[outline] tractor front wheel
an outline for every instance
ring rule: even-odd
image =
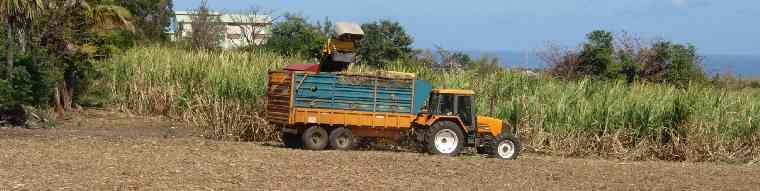
[[[519,140],[514,136],[507,134],[503,134],[505,135],[498,136],[491,147],[493,155],[497,158],[502,159],[512,160],[517,159],[520,152],[521,146]]]

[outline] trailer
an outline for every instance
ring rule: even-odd
[[[269,72],[269,77],[267,93],[266,118],[269,123],[280,127],[282,141],[287,147],[320,150],[328,148],[343,150],[350,149],[357,137],[368,138],[383,138],[398,140],[404,135],[413,134],[425,151],[436,154],[453,155],[459,154],[465,146],[477,147],[479,152],[491,154],[500,158],[513,159],[518,156],[520,147],[519,140],[515,138],[500,120],[483,116],[477,116],[474,106],[474,93],[470,90],[434,89],[429,82],[417,78],[414,74],[382,71],[362,74],[328,72],[324,73],[304,71],[280,70]]]

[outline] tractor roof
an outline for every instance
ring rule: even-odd
[[[456,89],[433,89],[433,93],[450,94],[469,95],[473,95],[476,93],[472,90]]]

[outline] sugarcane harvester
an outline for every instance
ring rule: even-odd
[[[347,22],[336,22],[334,33],[326,42],[321,50],[320,59],[319,71],[324,72],[338,72],[345,71],[351,63],[356,62],[356,57],[355,48],[357,47],[357,43],[364,37],[364,32],[358,24]]]
[[[473,90],[433,88],[428,81],[417,78],[416,74],[387,71],[377,71],[369,73],[355,73],[345,72],[349,65],[355,61],[355,47],[364,34],[358,24],[338,22],[335,27],[335,34],[326,42],[322,52],[320,67],[313,65],[290,65],[281,70],[269,71],[266,111],[266,118],[269,123],[279,127],[282,141],[287,147],[314,150],[331,149],[344,150],[352,148],[358,138],[382,138],[392,140],[399,140],[412,134],[421,151],[450,156],[458,155],[466,147],[475,147],[478,152],[503,159],[516,159],[520,151],[520,142],[514,135],[514,129],[499,119],[478,115],[475,103],[476,95]]]

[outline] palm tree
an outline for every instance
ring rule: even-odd
[[[108,4],[91,4],[84,0],[67,0],[66,2],[52,6],[53,17],[59,16],[68,18],[59,22],[68,22],[86,20],[88,28],[78,29],[90,33],[94,33],[109,32],[116,28],[123,28],[131,32],[135,30],[131,22],[131,12],[125,8],[119,6]],[[64,78],[61,82],[57,83],[55,90],[54,104],[57,111],[62,112],[71,110],[75,83],[68,78]],[[69,38],[61,38],[59,42],[64,48],[61,50],[55,50],[56,54],[84,55],[91,58],[97,50],[97,47],[87,44],[77,44],[76,40]],[[79,13],[85,18],[70,18],[72,11]]]
[[[110,31],[116,28],[122,28],[127,30],[131,32],[135,32],[135,28],[131,21],[132,20],[132,16],[131,12],[127,9],[123,7],[116,5],[102,4],[91,6],[84,1],[82,1],[81,6],[83,6],[87,12],[85,14],[95,21],[95,24],[91,30],[94,32],[99,32]]]
[[[5,22],[6,36],[6,63],[7,67],[6,70],[7,74],[6,75],[7,79],[12,79],[13,63],[13,58],[14,54],[13,49],[14,34],[13,27],[23,27],[27,23],[22,21],[35,19],[43,6],[43,0],[3,0],[0,3],[0,21]]]
[[[92,5],[84,0],[68,0],[64,4],[54,7],[62,9],[71,9],[77,7],[81,9],[86,17],[86,19],[94,21],[94,23],[88,30],[89,32],[96,33],[109,32],[117,28],[122,28],[134,33],[135,32],[135,28],[131,21],[132,19],[132,15],[128,9],[117,5],[107,4],[100,4]],[[72,42],[65,42],[67,46],[76,49],[79,47]]]

